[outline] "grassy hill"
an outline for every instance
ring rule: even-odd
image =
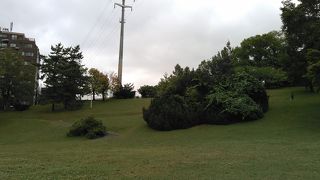
[[[271,109],[262,120],[226,126],[203,125],[191,129],[168,132],[157,132],[148,128],[142,118],[141,109],[148,106],[150,100],[146,99],[124,100],[113,100],[105,103],[96,102],[92,110],[87,107],[81,111],[51,113],[49,106],[35,107],[26,112],[12,112],[0,113],[0,179],[117,179],[121,178],[148,179],[233,179],[320,179],[320,95],[307,93],[301,88],[286,89],[269,91]],[[93,115],[104,122],[113,135],[97,140],[89,140],[82,138],[68,138],[65,134],[73,122],[88,115]],[[295,100],[290,102],[290,95],[293,90],[295,94]]]

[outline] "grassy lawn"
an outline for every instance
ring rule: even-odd
[[[262,120],[226,126],[202,125],[191,129],[168,132],[157,132],[148,128],[142,118],[141,108],[148,105],[150,100],[144,99],[110,101],[105,103],[96,102],[92,110],[87,107],[80,111],[50,113],[50,106],[35,107],[26,112],[14,112],[0,113],[0,179],[159,179],[291,179],[320,179],[320,95],[306,93],[303,88],[290,88],[286,89],[269,91],[270,99],[270,110]],[[69,138],[65,135],[72,122],[88,115],[93,115],[104,122],[113,135],[97,140],[87,140],[83,138]],[[290,101],[290,95],[291,91],[295,92],[295,101]]]

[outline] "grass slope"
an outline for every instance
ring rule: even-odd
[[[88,108],[80,111],[51,113],[48,107],[38,107],[26,112],[16,112],[0,113],[0,179],[151,179],[291,179],[320,179],[320,113],[319,109],[320,101],[320,96],[306,92],[301,88],[290,88],[292,89],[274,90],[269,92],[271,109],[262,120],[226,126],[217,126],[203,125],[191,129],[168,132],[159,132],[149,129],[143,121],[141,112],[142,106],[148,106],[149,100],[142,99],[111,101],[104,103],[95,103],[93,111]],[[67,138],[65,135],[72,122],[88,115],[93,115],[104,122],[114,135],[96,140],[87,140],[83,138]],[[290,102],[289,97],[293,90],[295,93],[295,100]]]

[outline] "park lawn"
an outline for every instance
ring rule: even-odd
[[[26,112],[12,112],[0,113],[0,179],[121,179],[279,179],[320,179],[320,95],[308,93],[302,88],[288,88],[279,90],[272,90],[268,92],[270,97],[270,110],[262,120],[225,126],[205,125],[195,127],[190,129],[167,132],[160,132],[149,129],[142,118],[142,107],[147,107],[151,100],[148,99],[120,100],[113,100],[106,102],[94,102],[93,109],[89,109],[88,105],[82,110],[70,112],[61,112],[51,113],[48,106],[34,107]],[[66,138],[66,132],[73,122],[90,114],[103,121],[112,135],[98,140],[88,140],[84,138]],[[290,101],[291,92],[295,93],[295,99]]]

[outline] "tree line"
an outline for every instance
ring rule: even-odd
[[[101,72],[97,69],[93,68],[89,70],[82,64],[83,56],[79,46],[71,47],[65,47],[60,43],[51,47],[51,53],[47,56],[41,56],[41,64],[32,64],[24,61],[20,53],[14,49],[6,48],[0,50],[0,110],[9,110],[13,105],[16,110],[25,110],[29,107],[36,101],[42,104],[51,104],[51,110],[55,111],[58,104],[62,104],[65,110],[71,110],[80,108],[83,104],[80,98],[91,93],[93,100],[96,100],[96,95],[101,95],[103,101],[106,100],[108,93],[112,93],[114,98],[131,98],[135,97],[135,93],[133,84],[120,84],[116,73],[112,73],[108,74]],[[40,69],[41,75],[44,85],[41,90],[41,93],[38,99],[34,99],[35,91],[35,78],[34,73],[38,67]]]
[[[82,65],[81,63],[83,56],[79,46],[73,47],[65,47],[60,43],[51,47],[51,53],[47,56],[42,56],[42,62],[41,66],[42,78],[44,81],[45,86],[42,92],[42,96],[45,101],[52,104],[52,111],[55,111],[55,104],[63,104],[65,110],[70,110],[79,108],[82,104],[81,97],[88,94],[92,94],[92,100],[96,100],[96,95],[101,95],[104,102],[109,91],[113,93],[113,98],[131,98],[135,97],[134,85],[130,84],[122,85],[115,73],[108,74],[101,72],[97,69],[93,68],[89,70]]]
[[[152,95],[154,97],[149,108],[143,110],[143,118],[150,127],[157,130],[171,130],[188,128],[200,124],[229,124],[233,123],[259,119],[263,117],[263,113],[268,111],[269,106],[266,88],[276,88],[290,86],[299,86],[303,85],[312,91],[319,91],[320,83],[320,0],[299,0],[298,5],[289,0],[284,0],[283,4],[281,17],[283,22],[282,31],[278,32],[274,31],[264,34],[251,37],[246,39],[241,42],[240,46],[233,48],[229,41],[225,47],[209,60],[202,61],[196,69],[191,69],[188,67],[183,68],[178,64],[171,75],[165,75],[156,86],[152,87],[146,86],[139,90],[147,97]]]
[[[281,17],[283,24],[281,31],[273,31],[265,34],[253,36],[243,40],[238,47],[232,47],[229,42],[220,52],[209,60],[201,62],[197,70],[202,78],[210,79],[207,83],[210,85],[216,84],[225,79],[225,75],[231,71],[235,73],[246,73],[263,83],[265,88],[276,88],[290,86],[304,86],[313,91],[320,91],[320,19],[319,0],[299,0],[299,4],[289,0],[284,0],[282,9]],[[63,104],[65,109],[72,109],[81,106],[81,96],[91,93],[94,99],[97,94],[101,94],[105,101],[107,92],[111,92],[115,98],[131,98],[135,96],[134,85],[130,84],[121,85],[118,80],[116,74],[107,75],[96,69],[89,70],[80,63],[83,57],[79,46],[73,47],[63,47],[61,44],[51,47],[51,53],[47,56],[42,56],[42,62],[40,65],[24,62],[19,54],[9,48],[0,49],[0,109],[7,109],[14,105],[18,108],[19,104],[32,104],[33,99],[29,97],[34,93],[34,86],[35,80],[28,72],[33,71],[36,67],[40,67],[45,87],[42,92],[41,100],[45,101],[52,104],[52,110],[54,110],[56,104]],[[171,76],[165,76],[157,86],[143,86],[138,90],[142,97],[150,98],[160,96],[166,89],[164,88],[167,80]],[[187,81],[178,83],[187,83]]]

